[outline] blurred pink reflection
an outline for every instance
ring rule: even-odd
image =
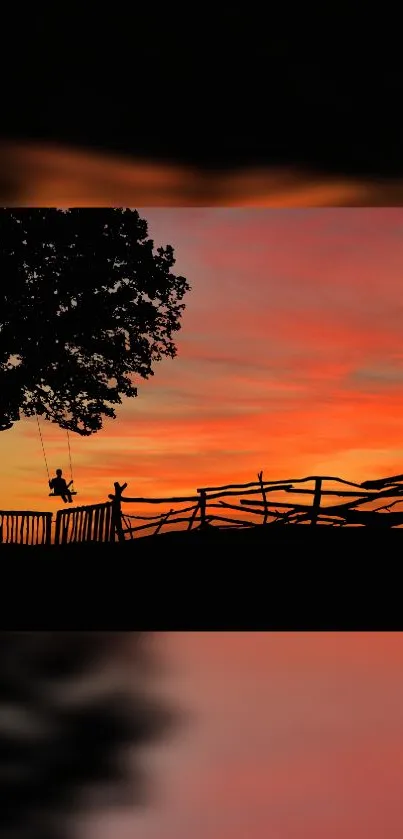
[[[401,805],[401,781],[403,769],[403,633],[361,632],[352,633],[188,632],[162,636],[167,672],[160,690],[178,699],[194,716],[179,738],[155,746],[154,755],[148,755],[159,790],[152,808],[104,815],[85,825],[81,839],[230,839],[324,839],[377,839],[381,836],[398,839],[403,835],[403,813]]]

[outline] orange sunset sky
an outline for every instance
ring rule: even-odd
[[[136,208],[149,221],[149,233],[157,246],[172,243],[176,252],[176,272],[185,275],[193,288],[187,296],[181,331],[177,334],[178,358],[156,364],[154,378],[139,382],[139,396],[117,407],[117,420],[107,420],[102,431],[88,438],[71,435],[77,504],[104,501],[116,480],[129,482],[127,494],[146,496],[190,494],[199,486],[256,480],[256,472],[262,468],[267,481],[318,473],[358,480],[403,472],[403,302],[401,297],[403,258],[403,210],[374,208],[257,209],[247,208]],[[25,419],[0,434],[2,473],[0,509],[50,510],[60,503],[48,498],[47,477],[35,419]],[[60,467],[68,474],[67,437],[56,425],[41,422],[50,470]]]

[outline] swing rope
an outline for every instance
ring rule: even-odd
[[[48,477],[48,481],[50,481],[50,476],[46,455],[43,440],[42,434],[37,413],[36,414],[36,410],[35,413],[38,429],[42,447],[43,454],[45,462]]]
[[[48,479],[50,482],[50,475],[42,434],[38,415],[35,410],[35,413],[39,434],[45,463]],[[73,473],[71,452],[70,439],[68,430],[66,430],[67,435],[68,447],[69,458],[70,474],[72,490],[70,491],[74,491],[74,486]]]
[[[68,446],[69,458],[70,474],[72,490],[74,488],[73,471],[72,466],[71,449],[70,444],[70,440],[69,431],[67,430],[66,429]]]

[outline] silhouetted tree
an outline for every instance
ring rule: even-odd
[[[144,802],[146,774],[141,771],[141,750],[147,742],[162,736],[177,719],[177,713],[147,695],[144,665],[150,664],[138,632],[36,632],[0,632],[0,835],[12,839],[56,839],[74,836],[74,817],[90,808],[125,803],[139,804]]]
[[[186,279],[171,272],[175,260],[172,246],[160,247],[154,253],[154,243],[148,236],[147,222],[132,209],[6,209],[0,210],[0,271],[1,293],[0,322],[0,430],[9,429],[22,413],[30,417],[34,412],[66,429],[88,436],[102,428],[102,415],[115,418],[114,404],[121,404],[122,396],[133,397],[138,394],[132,376],[145,378],[153,374],[152,364],[165,356],[174,357],[177,351],[171,336],[180,329],[180,318],[185,305],[180,302],[190,287]]]

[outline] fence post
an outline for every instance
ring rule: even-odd
[[[258,478],[260,485],[263,498],[264,508],[264,514],[263,525],[267,525],[268,512],[267,497],[264,486],[263,481],[263,471],[258,472]]]
[[[203,488],[199,490],[200,498],[199,504],[200,510],[200,528],[201,530],[205,529],[207,524],[206,519],[206,492]]]
[[[320,509],[321,494],[322,486],[322,478],[318,477],[315,480],[315,489],[313,503],[311,521],[311,526],[316,525]]]
[[[199,509],[199,500],[195,505],[193,511],[189,520],[188,528],[188,531],[190,531],[197,515],[197,513]]]
[[[115,493],[114,496],[110,496],[112,499],[112,516],[113,526],[111,529],[111,539],[113,533],[116,532],[119,542],[124,542],[125,540],[124,531],[122,527],[121,516],[121,497],[124,490],[127,486],[127,482],[121,485],[117,482],[114,482]]]
[[[161,516],[160,520],[153,535],[157,535],[160,531],[162,527],[168,520],[170,515],[175,511],[172,507],[171,510],[167,513],[166,514]]]

